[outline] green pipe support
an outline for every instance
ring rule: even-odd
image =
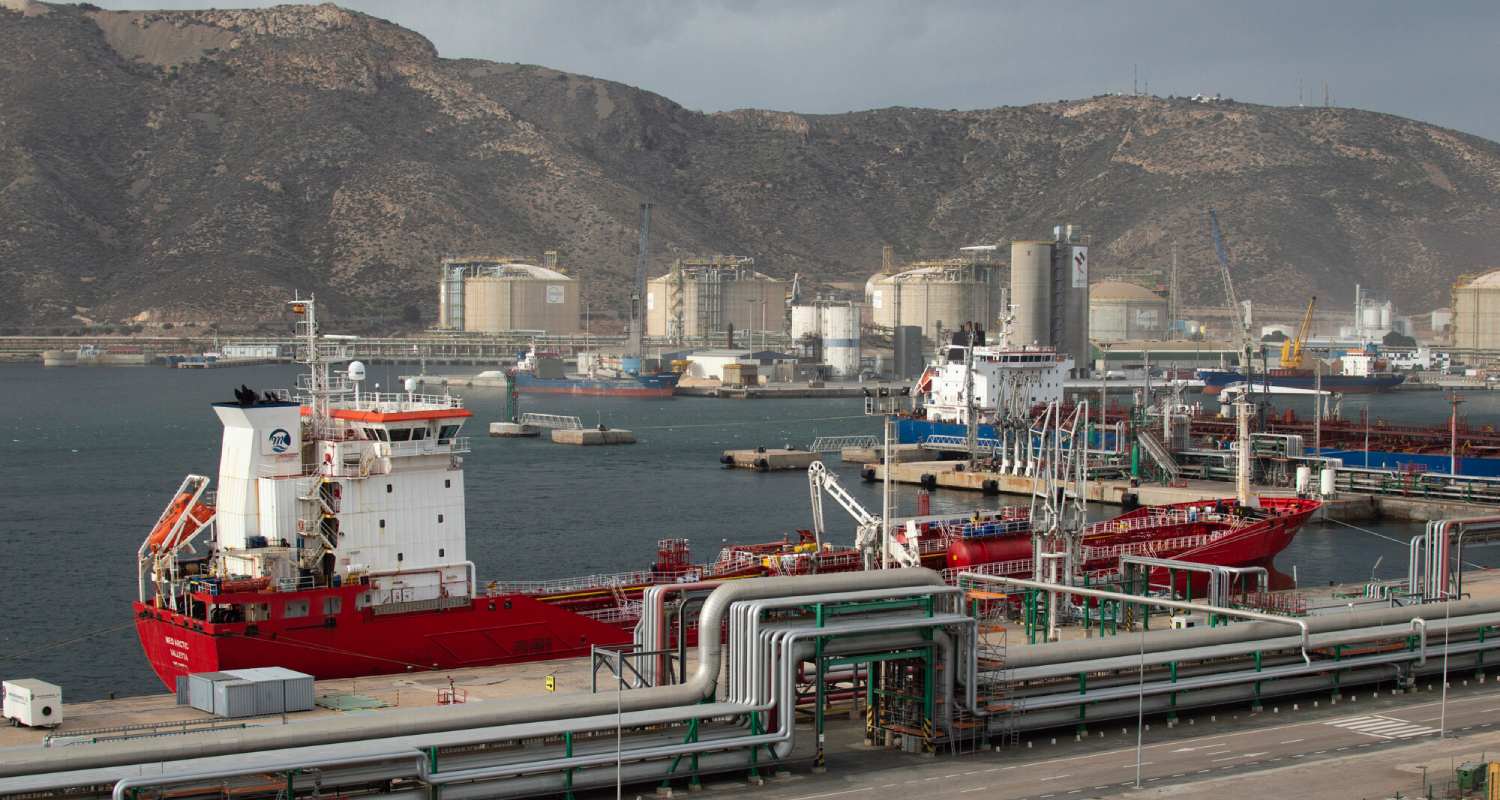
[[[574,800],[573,786],[574,768],[569,768],[564,771],[564,800]],[[573,741],[573,733],[570,731],[564,733],[565,757],[571,758],[574,754]],[[433,756],[435,759],[435,751]]]

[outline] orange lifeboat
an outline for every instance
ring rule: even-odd
[[[177,495],[170,505],[167,512],[153,530],[148,538],[149,549],[153,552],[158,551],[181,517],[188,516],[177,539],[182,540],[191,536],[214,515],[214,508],[201,502],[192,503],[193,493],[183,492]]]

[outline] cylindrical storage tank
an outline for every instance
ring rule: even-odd
[[[1129,283],[1114,281],[1104,281],[1090,286],[1089,309],[1089,335],[1097,341],[1161,340],[1166,332],[1167,304],[1165,299],[1145,288]]]
[[[1324,497],[1332,497],[1335,493],[1335,477],[1336,471],[1332,468],[1325,468],[1321,471],[1320,478],[1320,494]]]
[[[1296,470],[1296,479],[1295,483],[1296,491],[1300,494],[1306,494],[1310,487],[1312,471],[1310,467],[1306,465],[1299,465]]]
[[[956,538],[948,549],[946,567],[960,569],[991,563],[1029,559],[1032,554],[1032,545],[1029,535],[999,535],[995,536],[964,538]]]
[[[1011,302],[1014,306],[1013,343],[1020,345],[1050,344],[1051,315],[1052,255],[1053,243],[1049,241],[1020,240],[1011,242],[1011,267],[1010,292]]]
[[[822,329],[820,307],[816,305],[796,305],[791,308],[791,320],[790,335],[794,341],[798,341],[807,336],[822,336]]]
[[[823,326],[822,330],[824,359],[835,376],[849,378],[858,377],[860,365],[860,343],[859,310],[851,305],[829,305],[822,310]]]
[[[538,330],[554,334],[571,334],[580,331],[578,285],[571,277],[552,269],[519,263],[496,263],[479,267],[479,274],[463,279],[462,330],[485,332],[496,332],[514,330]]]

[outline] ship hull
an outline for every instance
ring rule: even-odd
[[[526,373],[518,373],[513,376],[517,393],[626,397],[672,397],[679,377],[675,374],[647,375],[631,378],[612,379],[604,378],[563,378],[559,379],[539,378]]]
[[[1406,376],[1398,374],[1382,374],[1366,376],[1324,375],[1320,379],[1311,372],[1290,374],[1278,374],[1274,369],[1270,375],[1258,374],[1254,376],[1252,389],[1268,385],[1274,388],[1293,388],[1313,391],[1321,387],[1322,391],[1346,394],[1380,393],[1392,390],[1404,382]],[[1223,370],[1206,370],[1200,373],[1204,382],[1203,393],[1216,394],[1229,384],[1244,382],[1246,377],[1238,372]]]
[[[611,646],[630,642],[631,632],[548,604],[528,595],[509,595],[476,598],[470,604],[448,609],[379,615],[367,608],[326,617],[274,618],[256,623],[213,624],[136,602],[136,631],[153,670],[169,690],[175,690],[177,677],[190,673],[277,665],[325,679],[481,666],[588,655],[591,645]],[[322,608],[326,596],[339,596],[340,589],[253,595],[254,601],[280,606],[287,602],[309,601],[310,608]],[[344,608],[356,605],[351,594]]]

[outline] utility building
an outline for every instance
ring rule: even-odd
[[[547,266],[527,264],[516,258],[479,256],[447,258],[443,260],[440,287],[439,327],[451,330],[480,332],[523,331],[543,331],[550,334],[572,334],[580,331],[578,281],[558,269],[555,251],[549,251],[544,260]]]

